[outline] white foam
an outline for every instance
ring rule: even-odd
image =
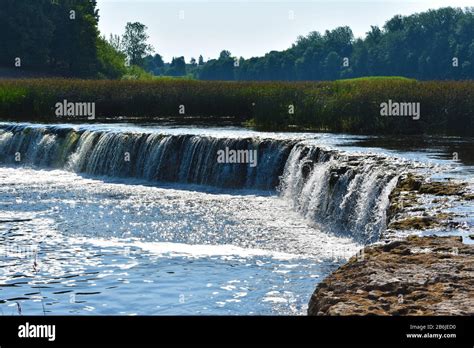
[[[300,258],[303,256],[287,253],[268,250],[252,248],[244,248],[228,244],[220,245],[191,244],[167,242],[147,242],[137,241],[125,242],[115,239],[105,240],[107,239],[92,239],[88,238],[80,242],[92,244],[96,246],[106,248],[111,247],[130,248],[138,248],[158,256],[190,257],[234,256],[243,258],[262,257],[267,257],[280,260],[287,260]]]

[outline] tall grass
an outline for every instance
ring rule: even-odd
[[[283,129],[293,128],[328,131],[374,134],[413,134],[428,133],[474,135],[474,81],[418,81],[400,78],[364,78],[325,82],[244,82],[200,81],[184,79],[164,79],[141,81],[78,80],[58,79],[0,80],[0,118],[9,120],[62,121],[55,116],[55,104],[65,99],[71,102],[95,102],[97,118],[124,116],[145,121],[160,117],[232,117],[239,121],[250,123],[261,129]],[[401,102],[419,102],[421,106],[421,116],[418,121],[408,117],[380,117],[380,103],[390,100]],[[186,109],[184,114],[179,113],[181,104]],[[294,110],[292,114],[290,104]]]

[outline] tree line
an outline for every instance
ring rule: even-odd
[[[402,76],[424,80],[443,79],[474,79],[474,8],[459,9],[449,7],[406,16],[397,15],[388,20],[382,28],[373,25],[364,38],[355,39],[352,30],[347,26],[325,31],[325,33],[313,32],[306,36],[301,36],[289,49],[282,51],[272,51],[264,56],[247,59],[232,57],[229,51],[223,51],[218,58],[208,61],[198,72],[199,78],[207,80],[330,80],[368,76]]]
[[[127,23],[123,36],[112,35],[107,39],[101,36],[98,27],[99,16],[96,0],[2,0],[0,11],[0,66],[21,68],[48,72],[52,74],[72,77],[122,79],[127,77],[146,78],[153,76],[186,76],[204,80],[330,80],[368,76],[402,76],[424,80],[443,79],[474,79],[474,8],[459,9],[449,7],[406,16],[397,15],[387,21],[383,27],[372,26],[364,38],[355,38],[351,29],[346,26],[326,31],[322,34],[316,31],[304,36],[300,36],[291,47],[283,51],[272,51],[263,56],[247,59],[232,56],[231,52],[223,49],[218,58],[205,62],[202,56],[185,61],[185,57],[175,57],[167,64],[148,42],[147,27],[139,22]]]

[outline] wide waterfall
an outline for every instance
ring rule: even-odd
[[[158,182],[188,183],[235,189],[267,190],[277,192],[308,220],[342,235],[349,235],[355,239],[365,243],[377,240],[386,223],[386,214],[389,194],[398,181],[399,168],[380,156],[349,154],[296,140],[262,139],[257,137],[231,138],[186,134],[169,134],[154,132],[113,131],[83,126],[45,126],[25,124],[0,124],[0,163],[11,165],[24,165],[66,170],[89,175],[141,179]],[[258,165],[253,167],[245,163],[217,163],[217,152],[225,148],[237,150],[256,150]]]
[[[17,125],[18,126],[2,126],[0,136],[0,162],[11,163],[15,162],[52,168],[60,168],[92,175],[104,175],[114,177],[128,177],[154,181],[188,183],[221,187],[272,190],[277,186],[287,158],[292,146],[292,142],[274,142],[270,140],[216,138],[191,135],[169,135],[158,133],[131,133],[69,128],[54,126],[41,127]],[[243,163],[217,163],[217,152],[226,148],[257,151],[258,165],[253,167]],[[16,153],[22,157],[19,162],[15,157]]]

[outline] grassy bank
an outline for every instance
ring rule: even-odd
[[[224,82],[166,79],[143,81],[72,80],[58,79],[0,80],[0,118],[6,120],[61,121],[55,114],[55,104],[65,99],[71,102],[96,102],[96,118],[123,116],[139,118],[144,121],[160,117],[233,117],[238,121],[250,123],[261,129],[306,129],[327,131],[375,134],[419,134],[423,133],[440,134],[474,135],[474,81],[455,82],[447,81],[418,81],[400,78],[385,78],[381,77],[322,82]],[[417,121],[410,117],[380,116],[380,104],[389,100],[400,102],[419,102],[421,111],[420,117]]]

